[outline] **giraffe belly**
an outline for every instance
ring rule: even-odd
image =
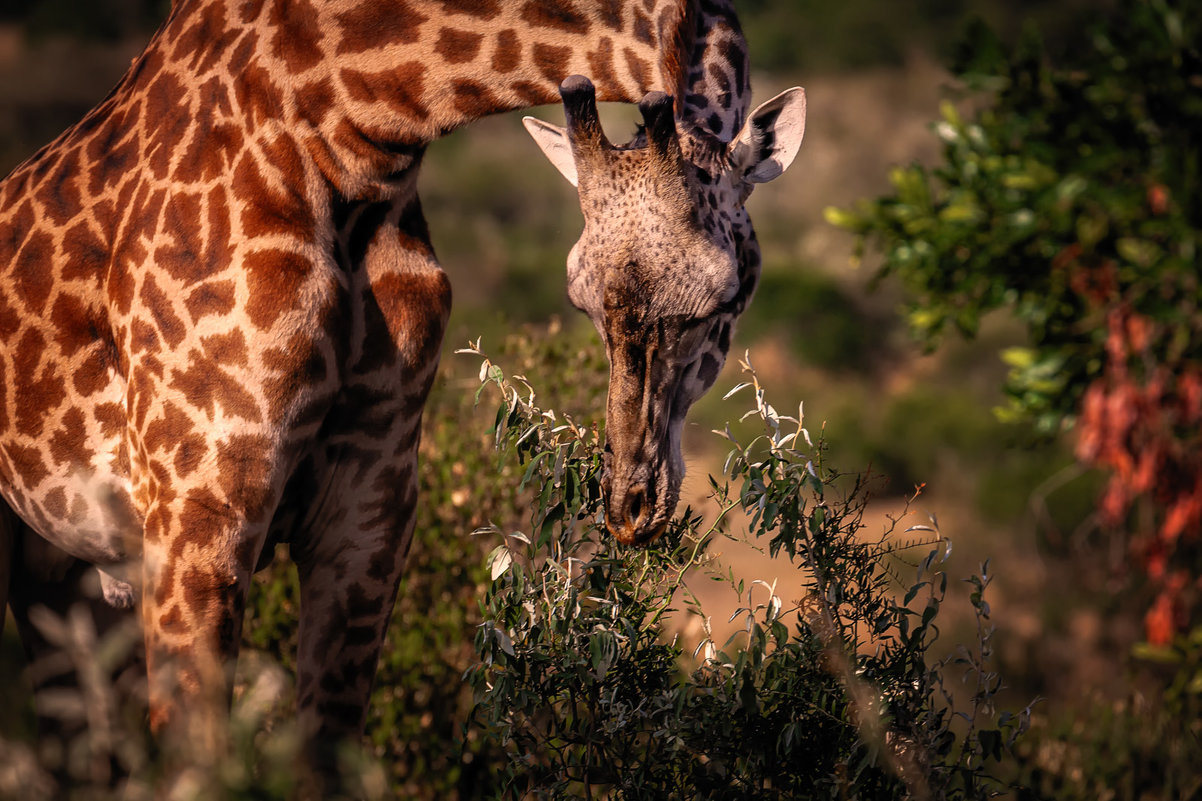
[[[141,549],[141,523],[132,503],[129,480],[104,471],[73,470],[57,476],[48,476],[37,484],[37,495],[20,486],[4,485],[2,494],[13,510],[40,536],[70,555],[100,567],[116,569],[138,556]]]
[[[30,402],[29,396],[19,394],[14,416],[27,424],[0,433],[0,494],[12,509],[35,533],[70,555],[100,567],[117,568],[141,554],[141,517],[133,503],[121,399],[124,389],[122,380],[111,371],[104,389],[85,399],[67,394],[56,407],[38,417],[21,405]]]

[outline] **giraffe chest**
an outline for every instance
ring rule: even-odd
[[[128,453],[124,443],[124,379],[120,374],[113,341],[109,336],[98,277],[78,270],[79,264],[56,264],[54,254],[63,247],[47,231],[31,224],[20,251],[0,268],[0,392],[0,493],[14,510],[40,534],[68,550],[96,562],[120,560],[128,549],[120,532],[136,531],[136,514],[130,503]],[[13,240],[22,221],[19,213],[0,217],[0,239]],[[42,239],[54,245],[38,251],[36,243]]]
[[[183,305],[171,305],[145,265],[128,303],[91,310],[83,299],[73,323],[29,314],[2,344],[6,365],[14,365],[0,421],[0,494],[40,535],[75,556],[103,566],[136,557],[158,504],[184,492],[214,492],[222,504],[256,493],[263,506],[252,513],[267,522],[276,539],[318,541],[317,533],[349,515],[345,499],[356,483],[372,477],[379,487],[372,505],[403,508],[412,480],[421,408],[432,379],[449,303],[449,288],[440,269],[425,257],[378,271],[365,265],[341,270],[326,263],[305,262],[297,277],[287,276],[288,258],[274,265],[293,286],[272,295],[247,291],[248,278],[238,277],[232,313],[191,315],[199,290],[171,292]],[[210,281],[200,285],[209,306],[224,302]],[[12,295],[0,287],[0,303]]]

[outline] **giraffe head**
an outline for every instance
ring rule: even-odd
[[[567,119],[566,129],[527,117],[526,127],[552,163],[578,189],[585,229],[568,257],[567,278],[569,300],[590,317],[604,341],[610,364],[603,488],[608,531],[624,544],[644,544],[662,534],[675,509],[684,472],[680,438],[687,410],[715,382],[729,348],[733,323],[746,305],[757,283],[760,264],[758,248],[744,205],[754,183],[770,180],[783,172],[798,151],[804,129],[805,95],[801,88],[790,89],[754,110],[732,142],[723,141],[702,127],[675,116],[673,98],[660,92],[649,93],[639,104],[645,126],[627,146],[615,147],[607,141],[598,119],[593,86],[585,77],[571,76],[560,87]]]

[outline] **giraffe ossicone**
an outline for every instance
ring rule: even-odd
[[[750,299],[759,275],[759,254],[744,206],[754,184],[774,179],[791,164],[801,144],[805,122],[804,89],[788,89],[753,110],[730,142],[675,112],[674,98],[662,92],[649,93],[639,102],[644,127],[629,144],[617,148],[607,140],[600,124],[593,84],[584,76],[570,76],[560,86],[567,122],[565,129],[532,117],[523,119],[528,131],[558,171],[579,190],[585,230],[568,257],[568,295],[574,305],[590,317],[605,344],[610,363],[603,483],[608,530],[623,544],[646,544],[664,532],[676,507],[684,474],[680,435],[688,408],[713,384],[729,350],[732,326]]]

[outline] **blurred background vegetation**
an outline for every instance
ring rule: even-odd
[[[1022,776],[1046,796],[1084,798],[1114,782],[1102,773],[1121,769],[1128,782],[1115,798],[1160,797],[1154,776],[1166,757],[1155,748],[1168,737],[1196,755],[1197,735],[1173,728],[1160,691],[1176,669],[1134,658],[1149,595],[1131,579],[1124,538],[1100,533],[1096,509],[1107,476],[1076,461],[1073,435],[998,421],[1010,369],[997,354],[1027,343],[1024,325],[996,312],[982,313],[971,339],[951,337],[932,351],[912,336],[906,291],[895,276],[876,280],[877,255],[853,259],[855,236],[826,222],[822,211],[893,191],[891,167],[937,164],[944,145],[932,127],[954,82],[945,65],[962,59],[975,20],[984,20],[1006,44],[1037,28],[1049,59],[1077,52],[1087,43],[1088,26],[1114,6],[1097,0],[877,0],[833,4],[803,0],[743,0],[737,3],[750,43],[757,103],[789,85],[807,86],[809,114],[805,144],[787,175],[757,189],[749,204],[765,254],[764,282],[737,333],[732,355],[747,349],[775,398],[803,400],[809,428],[824,427],[834,463],[870,469],[885,482],[873,512],[882,520],[923,484],[917,509],[935,512],[967,574],[988,556],[995,572],[992,605],[1001,629],[994,643],[1015,704],[1043,696]],[[420,182],[435,247],[455,286],[455,306],[425,427],[422,507],[417,541],[378,678],[368,737],[405,797],[475,797],[487,783],[487,745],[458,740],[471,697],[460,677],[470,663],[489,544],[467,536],[477,526],[519,519],[525,505],[512,474],[497,475],[485,418],[471,404],[478,362],[452,353],[476,336],[510,371],[537,376],[548,406],[601,422],[605,376],[604,357],[588,322],[566,304],[562,264],[582,225],[573,191],[529,142],[515,114],[484,120],[433,145]],[[165,0],[0,0],[0,172],[6,171],[75,120],[108,91],[166,10]],[[288,663],[294,646],[295,593],[288,569],[264,575],[245,634],[250,644]],[[720,471],[725,444],[709,433],[730,413],[719,397],[740,379],[732,365],[698,406],[687,432],[686,501],[706,494],[705,473]],[[772,579],[782,568],[753,549],[731,548],[720,557],[749,578]],[[715,587],[709,597],[716,633],[736,599]],[[605,120],[612,140],[622,140],[632,117],[618,108]],[[10,625],[5,630],[4,669],[19,660]],[[20,722],[0,722],[0,735],[29,726]],[[956,95],[966,114],[980,97]],[[682,637],[699,637],[682,619]],[[536,112],[555,120],[557,108]]]

